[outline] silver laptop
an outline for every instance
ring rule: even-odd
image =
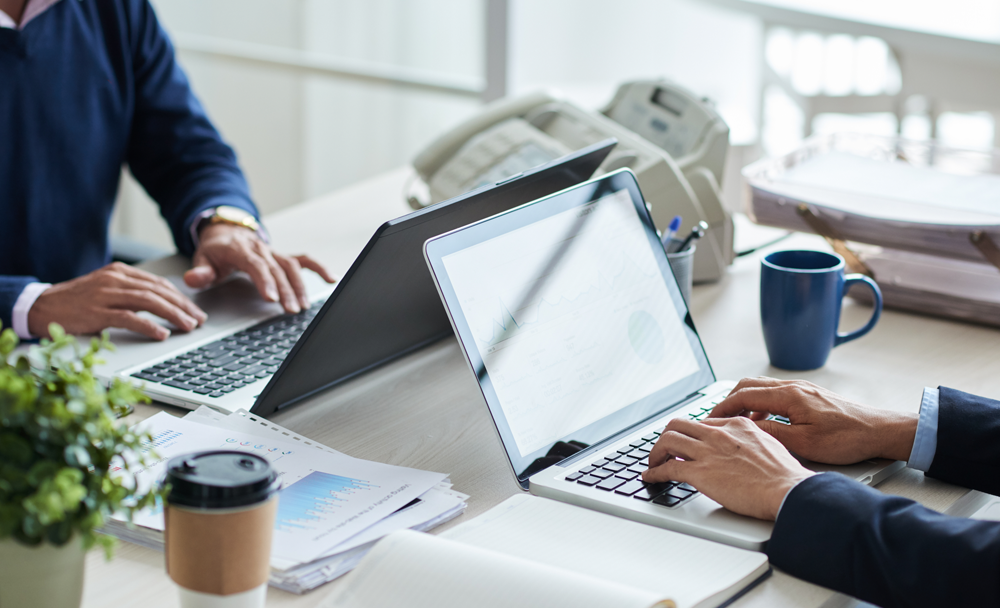
[[[761,550],[771,534],[772,524],[732,513],[686,484],[643,484],[639,474],[647,468],[649,451],[670,418],[702,419],[736,384],[716,380],[632,172],[621,170],[426,241],[425,256],[460,343],[480,386],[519,485],[535,494],[744,548]],[[877,459],[845,467],[828,467],[867,483],[877,483],[901,468],[903,463]]]
[[[111,338],[119,347],[97,371],[103,381],[116,377],[144,382],[146,392],[157,401],[192,409],[204,404],[226,412],[244,408],[264,417],[316,393],[452,334],[451,328],[419,252],[429,238],[588,180],[617,142],[609,138],[555,160],[443,202],[381,224],[336,287],[327,285],[308,272],[302,274],[310,295],[311,307],[297,314],[283,314],[280,306],[262,301],[251,282],[240,275],[215,288],[195,294],[179,280],[183,268],[156,268],[162,274],[173,276],[175,284],[210,315],[206,325],[188,334],[177,333],[162,344],[117,330]]]

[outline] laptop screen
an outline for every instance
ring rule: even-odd
[[[633,177],[622,171],[535,202],[428,242],[426,253],[463,346],[482,387],[510,460],[520,479],[538,469],[536,460],[545,457],[560,442],[596,443],[666,409],[715,380]]]

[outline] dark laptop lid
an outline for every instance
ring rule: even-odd
[[[521,174],[384,223],[375,233],[257,399],[251,411],[264,417],[301,399],[451,334],[451,327],[423,259],[422,246],[427,239],[561,190],[590,178],[616,144],[616,140],[608,139]]]
[[[601,442],[680,403],[716,380],[633,175],[624,169],[427,241],[424,253],[460,342],[480,385],[511,464],[523,487],[531,474],[562,459],[570,442],[583,447]]]

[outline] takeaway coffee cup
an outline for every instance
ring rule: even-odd
[[[178,457],[168,462],[165,483],[170,485],[165,512],[165,548],[167,573],[178,586],[182,608],[263,608],[265,601],[269,567],[272,531],[274,527],[280,483],[276,472],[265,459],[253,454],[233,451],[210,451]]]
[[[779,368],[798,371],[815,369],[823,366],[833,348],[869,333],[878,321],[882,307],[882,294],[875,282],[867,276],[859,274],[844,275],[845,261],[839,255],[816,251],[793,251],[774,252],[762,259],[760,293],[760,308],[763,331],[771,364]],[[863,284],[873,291],[874,311],[868,323],[856,331],[844,334],[837,332],[840,316],[842,299],[847,289],[854,284]]]

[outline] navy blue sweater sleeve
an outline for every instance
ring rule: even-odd
[[[1000,606],[1000,523],[949,517],[926,508],[911,500],[887,495],[835,473],[824,473],[804,480],[790,492],[783,505],[766,551],[772,564],[795,576],[884,607],[937,606]]]
[[[17,299],[25,287],[29,284],[38,280],[34,277],[26,276],[0,276],[0,329],[12,327],[12,311]]]
[[[958,485],[1000,496],[1000,402],[945,387],[939,387],[939,402],[937,440],[937,449],[927,475]]]
[[[242,208],[259,217],[233,150],[225,144],[192,91],[186,75],[177,63],[172,45],[147,0],[127,0],[125,4],[135,92],[135,110],[126,155],[126,159],[132,173],[161,208],[161,212],[171,228],[177,248],[187,256],[194,252],[189,225],[196,215],[209,208],[224,204]]]

